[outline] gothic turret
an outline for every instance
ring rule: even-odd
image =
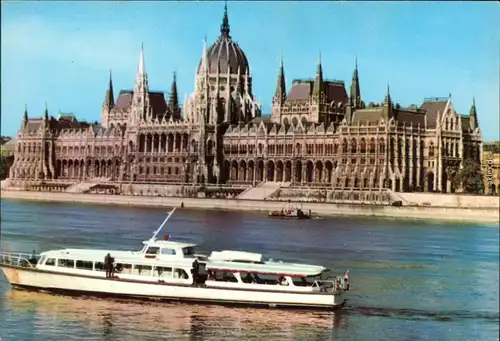
[[[115,104],[114,99],[114,95],[111,70],[110,69],[109,75],[109,79],[108,88],[106,92],[104,101],[102,107],[101,114],[101,118],[102,126],[107,128],[109,125],[109,119],[110,113]]]
[[[103,105],[107,106],[108,108],[112,108],[114,105],[115,104],[114,99],[114,94],[112,80],[112,74],[110,69],[109,76],[109,80],[108,89],[107,89]]]
[[[390,92],[389,83],[387,86],[387,92],[384,100],[383,107],[383,114],[382,112],[383,117],[386,121],[387,122],[392,116],[393,118],[393,106],[390,94]]]
[[[475,102],[475,98],[473,98],[472,104],[470,110],[470,119],[469,117],[470,125],[471,129],[474,130],[479,126],[478,122],[477,113]]]
[[[279,104],[283,103],[286,99],[286,86],[284,70],[283,58],[281,58],[280,67],[275,94],[273,99],[273,103],[279,103]]]
[[[27,104],[25,104],[25,108],[23,116],[23,120],[22,120],[20,129],[23,130],[27,125],[29,119],[28,116]]]
[[[146,71],[144,57],[144,50],[141,44],[141,49],[137,73],[135,83],[133,100],[132,104],[133,108],[133,122],[137,122],[140,120],[145,120],[150,117],[149,98],[149,90],[147,73]]]
[[[45,104],[44,119],[47,123],[48,119],[49,116],[48,113],[48,106],[46,102]]]
[[[179,104],[177,87],[176,80],[176,74],[174,70],[173,77],[169,98],[168,104],[168,108],[174,120],[176,120],[180,119],[180,109]]]
[[[355,69],[353,74],[352,81],[350,88],[350,100],[351,106],[355,109],[361,108],[361,98],[359,80],[358,71],[357,58],[355,64]]]
[[[230,33],[230,29],[228,17],[227,8],[227,3],[225,3],[224,10],[223,20],[221,26],[221,36],[224,37],[231,38],[229,34]]]
[[[319,99],[323,91],[323,74],[322,69],[321,54],[319,57],[316,74],[313,87],[313,98]]]

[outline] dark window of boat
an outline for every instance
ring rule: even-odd
[[[91,261],[87,261],[77,260],[76,263],[76,267],[77,269],[92,270],[93,268],[93,262]]]
[[[298,277],[295,276],[291,277],[293,282],[295,286],[311,286],[313,282],[308,281],[307,278],[303,277]]]
[[[254,274],[254,275],[256,278],[258,284],[264,284],[273,285],[277,284],[277,275],[258,274]]]
[[[132,272],[132,265],[130,264],[121,263],[117,263],[115,267],[115,271],[119,273],[127,274],[131,274]]]
[[[146,254],[151,255],[155,255],[159,254],[159,252],[160,248],[158,247],[149,247],[146,252]]]
[[[58,259],[58,267],[63,267],[74,268],[75,263],[73,259]]]
[[[172,275],[172,268],[170,267],[155,267],[154,270],[154,276],[163,277],[171,277]]]
[[[48,258],[45,263],[45,265],[50,266],[55,266],[56,263],[55,258]]]
[[[146,265],[134,265],[135,272],[140,275],[144,275],[149,276],[151,275],[152,266]]]
[[[194,247],[186,247],[184,248],[183,249],[183,254],[186,256],[194,256],[195,252]]]
[[[161,250],[161,254],[164,255],[174,255],[176,254],[174,249],[164,248]]]
[[[38,261],[37,265],[38,264],[39,265],[44,264],[46,257],[47,256],[42,256]]]
[[[189,278],[188,275],[184,269],[175,269],[174,272],[174,278],[184,279],[188,279]]]
[[[95,265],[94,270],[97,271],[105,271],[103,262],[95,262]]]
[[[229,272],[217,272],[216,275],[216,281],[231,282],[238,282],[237,278],[235,277],[233,273]]]

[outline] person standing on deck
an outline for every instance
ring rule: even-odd
[[[104,261],[104,265],[106,273],[106,278],[110,278],[111,276],[111,268],[112,266],[110,253],[108,253],[105,257]]]
[[[198,259],[195,259],[192,264],[192,269],[193,283],[197,283],[199,275],[199,264],[197,260]]]

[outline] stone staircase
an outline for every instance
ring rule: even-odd
[[[258,186],[249,188],[239,195],[236,199],[243,200],[264,200],[282,187],[284,187],[287,185],[284,183],[270,182],[261,182]]]
[[[388,194],[389,192],[391,202],[400,201],[401,201],[404,206],[417,206],[417,203],[409,201],[401,195],[399,193],[395,192],[390,189],[387,189]]]
[[[102,181],[99,181],[99,179],[93,179],[91,180],[83,181],[75,184],[67,188],[66,191],[68,193],[84,193],[90,190],[92,187],[97,185],[103,182],[106,182],[107,179],[103,179]]]

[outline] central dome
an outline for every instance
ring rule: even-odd
[[[207,51],[207,60],[209,73],[216,74],[220,68],[220,74],[227,74],[229,69],[231,74],[237,74],[239,68],[242,75],[244,75],[247,71],[250,73],[247,57],[243,51],[236,42],[232,41],[231,37],[229,34],[230,31],[227,12],[227,6],[225,6],[223,21],[221,27],[221,34],[215,43],[210,46]],[[199,62],[198,72],[199,74],[203,60]]]

